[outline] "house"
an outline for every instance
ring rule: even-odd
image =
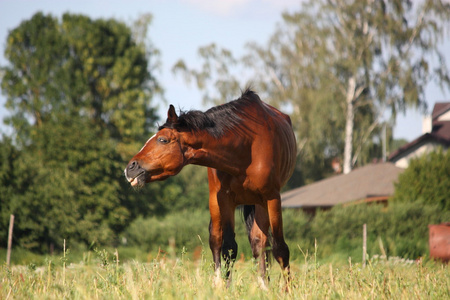
[[[407,168],[411,159],[417,157],[435,150],[439,147],[441,147],[445,150],[447,150],[450,144],[450,102],[435,103],[431,118],[424,119],[423,134],[411,142],[401,147],[389,156],[388,160],[393,163],[398,167]]]
[[[387,202],[388,198],[394,194],[394,184],[397,180],[399,175],[408,165],[410,159],[435,150],[439,147],[448,148],[450,144],[450,102],[446,102],[435,104],[431,117],[424,121],[424,128],[428,128],[421,136],[392,153],[389,157],[389,162],[376,164],[367,165],[353,170],[348,174],[341,174],[304,186],[286,192],[281,195],[282,208],[300,208],[309,213],[314,213],[317,208],[328,209],[336,205],[357,202]],[[339,163],[333,161],[333,167],[336,171]]]
[[[399,174],[405,170],[397,167],[393,163],[387,162],[386,163],[372,164],[358,168],[347,174],[341,174],[318,181],[314,183],[291,190],[281,194],[282,208],[300,208],[309,213],[314,213],[317,208],[328,209],[338,204],[342,204],[360,201],[363,202],[386,202],[389,197],[393,195],[394,191],[394,183],[397,179]]]

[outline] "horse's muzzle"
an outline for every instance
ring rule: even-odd
[[[145,177],[146,177],[145,173],[146,173],[145,169],[141,167],[137,161],[133,161],[128,164],[129,165],[124,169],[125,176],[129,183],[133,186],[139,185],[144,185],[145,183]]]

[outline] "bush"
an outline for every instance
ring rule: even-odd
[[[390,203],[388,207],[377,205],[364,204],[344,206],[337,206],[328,211],[319,211],[309,225],[310,231],[297,236],[298,241],[306,241],[305,246],[311,254],[314,249],[314,244],[310,242],[316,239],[318,244],[317,257],[324,259],[334,256],[352,258],[358,260],[362,259],[362,231],[363,223],[367,224],[367,250],[370,255],[385,253],[389,256],[398,256],[406,258],[415,259],[421,256],[426,256],[428,252],[428,224],[439,223],[450,220],[450,212],[441,210],[439,205],[425,205],[419,201],[411,203]],[[290,222],[287,218],[285,222]]]
[[[443,152],[441,148],[438,151],[432,152],[419,158],[411,160],[408,168],[400,175],[392,201],[395,202],[411,202],[419,200],[426,204],[439,204],[442,210],[446,211],[450,211],[450,151]]]
[[[428,224],[439,223],[450,220],[450,212],[441,210],[439,205],[425,205],[419,201],[411,203],[390,203],[388,207],[374,204],[363,204],[344,206],[337,206],[327,211],[318,211],[314,219],[299,210],[287,209],[283,210],[283,224],[286,241],[290,247],[292,260],[304,260],[303,253],[316,254],[318,259],[325,261],[346,261],[350,256],[355,261],[361,261],[362,255],[362,224],[367,223],[367,251],[370,256],[384,254],[412,259],[428,255]],[[161,218],[155,217],[145,219],[141,218],[136,219],[127,229],[124,234],[127,241],[127,247],[132,247],[140,249],[144,252],[155,252],[160,249],[166,252],[175,251],[179,253],[183,248],[192,254],[200,245],[209,256],[209,235],[208,228],[210,216],[208,210],[196,210],[176,212]],[[238,244],[238,258],[243,254],[247,259],[252,257],[251,251],[244,224],[238,210],[236,216],[236,240]],[[169,244],[170,238],[176,242],[173,249]],[[315,247],[315,240],[317,240],[317,253]]]
[[[174,240],[176,249],[180,249],[185,246],[188,251],[193,251],[197,246],[201,246],[202,242],[208,246],[208,237],[209,213],[205,210],[195,210],[193,211],[187,211],[175,212],[162,218],[155,217],[145,218],[139,217],[131,223],[124,233],[127,245],[132,246],[138,246],[147,251],[158,251],[160,248],[165,251],[169,251],[169,240]]]
[[[131,223],[129,227],[125,230],[123,237],[126,242],[126,247],[137,247],[145,251],[156,252],[160,250],[166,252],[175,251],[179,253],[184,247],[187,252],[192,252],[201,247],[209,254],[209,226],[210,216],[208,210],[186,210],[172,213],[162,217],[155,217],[145,218],[139,217]],[[243,253],[245,257],[251,257],[251,249],[248,241],[247,234],[244,223],[239,210],[237,209],[235,230],[236,234],[236,241],[238,245],[238,254]],[[170,245],[170,240],[174,241],[174,245]]]

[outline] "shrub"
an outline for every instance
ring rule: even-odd
[[[145,218],[139,217],[131,223],[129,227],[125,230],[123,237],[126,241],[127,246],[138,247],[146,251],[151,251],[155,252],[160,249],[166,252],[175,250],[179,252],[184,248],[190,252],[194,251],[197,247],[202,246],[209,253],[209,226],[210,216],[208,210],[199,209],[197,210],[188,210],[172,213],[162,217],[155,217]],[[239,209],[236,212],[236,241],[238,244],[238,255],[243,252],[246,257],[251,257],[251,250],[249,244],[245,227]],[[169,239],[175,242],[173,250],[169,244]]]
[[[438,203],[443,211],[450,211],[450,151],[443,152],[440,148],[438,151],[432,152],[419,158],[411,160],[408,168],[400,175],[392,201],[397,202],[411,202],[419,200],[427,204]]]
[[[207,210],[196,210],[192,211],[182,211],[169,214],[162,218],[155,217],[145,218],[139,217],[131,223],[124,233],[124,237],[130,246],[138,246],[147,251],[158,251],[160,248],[166,252],[169,248],[169,240],[174,240],[176,249],[180,249],[185,246],[189,251],[193,251],[197,246],[201,246],[202,244],[199,238],[208,246],[208,236],[209,214]]]
[[[303,253],[316,254],[318,259],[329,261],[344,261],[351,257],[355,261],[360,261],[362,257],[362,224],[367,223],[367,251],[370,256],[377,254],[414,259],[428,254],[428,224],[439,223],[450,220],[450,211],[442,211],[439,205],[425,205],[420,201],[410,203],[390,203],[388,207],[374,204],[363,204],[343,206],[337,206],[328,211],[318,211],[314,219],[299,210],[287,209],[283,210],[283,224],[286,241],[290,247],[292,260],[304,260]],[[138,218],[128,227],[124,234],[127,241],[127,246],[136,247],[142,250],[155,252],[159,250],[180,252],[184,248],[189,252],[193,252],[197,247],[202,246],[204,251],[209,254],[209,235],[208,228],[210,216],[207,210],[196,210],[194,211],[182,211],[170,214],[164,217]],[[238,244],[238,258],[242,254],[249,259],[252,255],[245,228],[239,211],[236,211],[236,240]],[[175,250],[169,246],[169,239],[173,239],[175,243]],[[317,253],[314,246],[317,239]]]
[[[310,224],[311,230],[306,236],[311,240],[317,239],[319,247],[317,255],[321,258],[326,258],[337,253],[347,254],[357,260],[362,259],[362,224],[367,223],[367,235],[368,251],[370,255],[387,253],[387,255],[415,259],[428,253],[428,224],[441,223],[450,219],[450,212],[441,210],[439,205],[425,205],[419,201],[410,203],[390,203],[388,207],[377,205],[364,204],[344,206],[337,206],[328,211],[319,211]],[[310,245],[310,251],[314,250]]]

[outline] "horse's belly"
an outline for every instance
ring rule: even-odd
[[[237,205],[246,205],[263,204],[266,200],[270,200],[276,197],[277,192],[273,188],[269,188],[268,184],[260,185],[249,177],[243,178],[235,178],[231,181],[230,190],[234,193],[235,197],[235,201]]]

